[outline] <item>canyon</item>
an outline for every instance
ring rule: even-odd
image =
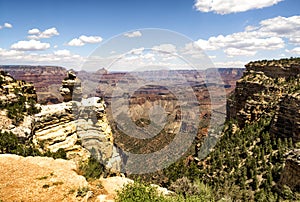
[[[130,153],[147,154],[161,150],[172,142],[180,131],[192,131],[196,134],[191,146],[183,156],[187,165],[194,162],[200,168],[211,170],[207,165],[211,156],[200,158],[197,153],[207,136],[215,136],[217,132],[210,125],[214,119],[221,117],[226,121],[221,137],[228,131],[232,129],[231,140],[235,141],[234,136],[253,125],[261,123],[266,124],[263,135],[256,138],[248,152],[254,152],[253,147],[258,147],[266,137],[265,133],[270,134],[270,139],[282,139],[282,141],[290,141],[294,148],[288,150],[285,155],[279,180],[275,187],[279,189],[287,187],[292,191],[297,192],[300,186],[299,146],[300,138],[300,90],[300,68],[299,59],[282,59],[280,60],[251,62],[245,65],[246,69],[211,69],[201,72],[191,70],[169,71],[150,71],[125,73],[107,72],[104,68],[92,73],[83,71],[75,72],[59,67],[17,66],[1,66],[0,69],[8,72],[0,71],[1,90],[1,108],[0,112],[1,124],[1,131],[9,131],[24,139],[31,140],[33,144],[41,153],[56,152],[62,149],[66,153],[66,157],[73,163],[70,167],[87,161],[92,157],[104,166],[107,175],[130,175]],[[153,162],[163,163],[169,160],[163,156],[159,161],[153,159],[138,165],[152,171],[151,166]],[[23,105],[21,116],[7,117],[8,113],[16,107],[14,103]],[[166,179],[162,173],[153,173],[152,179],[157,178]],[[179,152],[182,145],[182,139],[177,143]],[[26,81],[16,81],[15,77]],[[235,122],[232,126],[228,125],[231,121]],[[2,156],[8,158],[18,159],[15,157]],[[274,154],[282,151],[275,150]],[[84,180],[79,183],[87,184]],[[41,104],[34,104],[37,100]],[[2,161],[3,166],[8,166]],[[183,133],[187,137],[189,133]]]

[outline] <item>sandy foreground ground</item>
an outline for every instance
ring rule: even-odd
[[[25,202],[30,201],[37,201],[41,202],[45,201],[49,202],[76,201],[112,201],[113,196],[106,191],[102,185],[101,179],[88,183],[84,177],[77,174],[76,170],[77,170],[76,164],[72,161],[42,157],[27,157],[25,158],[20,156],[8,154],[0,154],[0,202],[23,201]],[[87,187],[89,187],[90,192],[84,195],[89,195],[89,197],[85,196],[79,196],[77,192]]]

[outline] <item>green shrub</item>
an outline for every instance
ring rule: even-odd
[[[53,152],[48,151],[43,154],[43,156],[55,158],[54,159],[60,158],[63,159],[67,159],[66,153],[64,149],[60,148],[60,149],[57,150],[59,151]]]
[[[76,198],[77,197],[82,197],[86,196],[87,193],[90,189],[87,187],[79,187],[77,190]]]
[[[42,153],[37,149],[36,149],[31,141],[19,139],[14,133],[5,131],[0,131],[0,154],[3,153],[7,153],[14,154],[26,157],[27,156],[43,156],[55,158],[59,158],[66,159],[66,152],[62,148],[60,149],[56,152],[52,152],[48,151],[44,153]]]
[[[168,200],[162,196],[157,192],[157,189],[148,185],[146,185],[140,182],[133,182],[135,183],[130,183],[124,186],[122,190],[117,193],[117,195],[116,202],[141,202],[139,201],[148,202],[158,202],[163,201],[161,202],[168,201]]]
[[[82,174],[85,178],[90,179],[96,179],[100,178],[100,176],[104,173],[105,169],[104,165],[103,165],[93,157],[91,157],[88,162],[89,163],[84,163],[81,165],[80,166],[79,170],[80,174]]]

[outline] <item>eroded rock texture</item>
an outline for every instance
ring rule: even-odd
[[[36,90],[37,98],[39,103],[47,104],[48,103],[54,103],[54,104],[62,102],[63,99],[59,91],[59,87],[61,86],[61,82],[65,77],[67,72],[65,68],[56,66],[38,66],[16,65],[1,65],[0,69],[6,72],[10,73],[11,76],[18,80],[23,80],[27,82],[33,83]]]
[[[291,150],[287,155],[287,159],[286,160],[284,169],[281,175],[281,177],[279,183],[280,186],[287,185],[291,190],[300,192],[300,149],[293,149],[295,150]]]
[[[237,81],[235,92],[228,100],[227,119],[237,119],[240,127],[242,127],[246,124],[258,120],[260,117],[265,116],[271,119],[270,134],[276,137],[285,138],[292,138],[294,144],[299,146],[300,136],[300,60],[296,58],[294,59],[285,59],[269,61],[263,61],[251,62],[246,65],[246,70],[242,78]],[[299,191],[300,185],[300,153],[299,148],[288,152],[287,158],[285,164],[280,180],[279,185],[288,185],[291,189]]]
[[[294,93],[292,94],[286,95],[279,104],[279,106],[274,117],[272,126],[271,127],[271,133],[275,134],[280,137],[288,138],[292,138],[294,142],[300,142],[300,94],[298,93]]]
[[[61,91],[64,98],[65,102],[59,104],[45,105],[41,107],[41,112],[34,116],[34,135],[33,142],[43,151],[51,150],[51,152],[55,152],[62,148],[65,150],[69,159],[86,160],[91,156],[96,158],[109,170],[114,173],[120,172],[121,168],[121,159],[117,149],[114,145],[111,128],[107,120],[104,101],[97,97],[81,98],[81,86],[80,81],[73,72],[68,72],[67,78],[62,81],[62,86]],[[76,99],[74,99],[74,94],[76,94]]]

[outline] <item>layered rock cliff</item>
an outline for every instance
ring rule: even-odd
[[[283,59],[279,60],[250,62],[246,67],[243,77],[237,81],[236,89],[230,99],[228,99],[228,104],[227,119],[237,119],[239,127],[243,127],[248,124],[256,122],[262,117],[266,117],[272,120],[267,131],[275,138],[281,138],[286,140],[291,139],[294,145],[299,145],[300,137],[300,58],[292,58],[290,59]],[[299,191],[300,183],[300,178],[299,149],[296,149],[288,151],[286,161],[278,184],[281,188],[284,184],[288,186],[294,191]]]
[[[282,99],[286,96],[289,96],[299,88],[300,76],[299,72],[300,66],[300,62],[296,59],[292,60],[286,59],[280,60],[251,62],[246,65],[246,69],[241,79],[237,81],[236,88],[234,94],[228,99],[227,104],[228,109],[227,114],[228,119],[237,119],[239,124],[241,126],[259,119],[262,116],[272,117],[278,109]]]
[[[61,86],[61,82],[65,77],[67,72],[65,68],[56,66],[38,66],[16,65],[1,65],[0,69],[11,74],[15,79],[19,80],[23,80],[34,84],[36,91],[39,104],[40,103],[58,103],[63,100],[59,92],[59,87]]]
[[[65,101],[64,103],[49,105],[41,105],[41,112],[35,115],[33,124],[34,128],[33,133],[33,142],[43,152],[48,151],[55,152],[61,149],[65,149],[68,159],[87,160],[91,155],[95,158],[113,173],[118,173],[121,169],[121,159],[117,149],[114,145],[111,129],[106,117],[105,104],[99,97],[81,98],[81,88],[80,81],[73,72],[68,72],[67,76],[62,82],[62,86],[60,90]]]
[[[286,158],[285,167],[282,173],[279,183],[279,185],[287,185],[291,190],[300,192],[300,149],[295,149],[290,151],[285,155],[287,156]]]
[[[13,132],[20,137],[27,137],[31,134],[32,124],[32,115],[38,111],[38,109],[35,105],[37,98],[35,91],[35,89],[33,85],[25,82],[16,80],[11,76],[7,73],[0,71],[0,130],[9,131]]]
[[[299,113],[300,107],[300,91],[298,90],[299,91],[294,91],[294,93],[289,94],[282,98],[276,111],[270,131],[271,133],[284,138],[292,138],[294,142],[300,142],[300,111]],[[298,84],[298,88],[299,86],[300,84]]]

